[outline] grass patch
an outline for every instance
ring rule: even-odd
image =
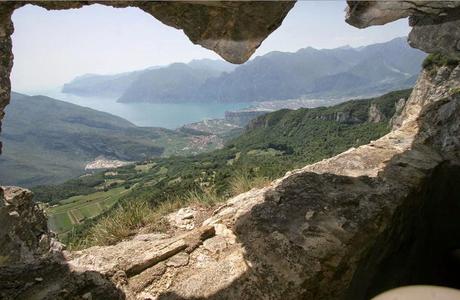
[[[460,87],[455,87],[457,88],[452,88],[450,91],[450,92],[452,96],[460,94]]]
[[[216,204],[224,201],[226,199],[222,196],[219,196],[214,189],[208,189],[210,188],[203,190],[194,190],[187,193],[184,200],[189,205],[193,204],[198,205],[204,205],[210,207]]]
[[[69,248],[73,250],[98,245],[110,245],[120,241],[125,238],[133,234],[134,231],[155,221],[155,215],[154,211],[146,202],[140,201],[132,201],[119,206],[108,216],[102,218],[92,227],[90,229],[86,238],[82,239],[75,238],[72,232],[69,236]]]
[[[261,188],[269,185],[271,182],[270,178],[258,176],[252,177],[246,172],[238,172],[230,181],[230,191],[233,196],[249,191],[253,188]]]
[[[84,238],[81,238],[76,231],[70,232],[67,237],[69,249],[73,250],[77,250],[99,245],[111,245],[133,236],[141,228],[145,228],[150,232],[162,232],[166,230],[168,226],[163,217],[183,207],[191,205],[202,205],[210,207],[226,199],[218,195],[215,191],[209,189],[207,190],[194,190],[181,197],[174,197],[162,202],[153,208],[145,201],[131,201],[123,203],[108,215],[103,217],[93,226],[86,233]]]
[[[135,170],[137,171],[146,172],[152,168],[157,164],[155,163],[146,163],[144,164],[138,164],[135,166]]]
[[[49,215],[49,219],[48,223],[51,230],[59,234],[70,232],[74,226],[79,224],[85,220],[93,218],[110,209],[113,205],[117,203],[121,196],[128,191],[121,187],[113,188],[106,192],[101,191],[87,195],[76,196],[65,199],[59,202],[60,205],[48,208],[46,213]]]

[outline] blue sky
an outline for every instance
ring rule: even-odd
[[[214,52],[192,44],[182,31],[166,26],[144,12],[136,8],[119,9],[97,5],[93,5],[79,9],[56,11],[50,11],[30,5],[14,11],[13,20],[16,29],[13,38],[14,65],[11,79],[14,90],[22,92],[36,91],[59,86],[79,75],[89,73],[108,74],[135,70],[157,65],[166,65],[173,62],[185,62],[199,58],[220,58]],[[345,1],[299,1],[285,19],[282,26],[269,36],[255,53],[254,57],[272,51],[293,51],[310,46],[316,48],[332,48],[347,45],[356,47],[389,40],[396,37],[407,35],[410,29],[405,19],[390,24],[363,29],[357,29],[344,22]]]

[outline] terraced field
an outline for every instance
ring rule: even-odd
[[[101,191],[90,194],[71,197],[60,201],[58,205],[47,208],[48,217],[48,225],[51,229],[53,231],[60,235],[66,233],[71,230],[74,225],[81,224],[86,220],[94,217],[106,211],[119,201],[121,196],[129,191],[129,190],[122,187],[118,187],[105,191]]]

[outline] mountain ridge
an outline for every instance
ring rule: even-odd
[[[161,69],[166,69],[177,64],[181,64],[188,65],[191,69],[196,70],[206,69],[210,71],[223,72],[232,70],[234,66],[226,61],[209,59],[203,58],[205,59],[196,59],[192,60],[188,63],[173,63],[163,66],[153,66],[140,70],[105,75],[89,73],[78,76],[71,81],[63,85],[61,92],[81,96],[99,96],[113,98],[119,98],[127,88],[140,76],[151,71]]]
[[[150,102],[154,103],[169,102],[244,102],[282,100],[304,98],[338,98],[369,97],[399,89],[410,88],[415,83],[416,75],[420,71],[422,59],[426,56],[423,52],[409,47],[404,37],[385,42],[357,48],[345,47],[330,49],[317,49],[310,47],[303,48],[293,52],[274,51],[257,57],[229,71],[221,69],[213,73],[204,61],[198,69],[193,67],[193,61],[186,65],[185,69],[174,74],[183,79],[174,81],[165,79],[174,71],[172,65],[154,70],[147,70],[131,81],[118,98],[119,102],[127,103],[136,102]],[[203,70],[207,70],[208,74],[204,77]],[[213,61],[216,65],[223,62]]]

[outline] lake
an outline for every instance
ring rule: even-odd
[[[61,93],[59,89],[48,90],[32,93],[26,93],[30,95],[44,95],[56,99],[82,106],[105,112],[121,117],[133,123],[138,126],[159,127],[174,129],[186,124],[201,121],[205,119],[210,119],[223,118],[226,111],[236,110],[249,107],[255,103],[188,103],[184,104],[164,103],[117,103],[115,99],[95,97],[82,97],[69,94]]]

